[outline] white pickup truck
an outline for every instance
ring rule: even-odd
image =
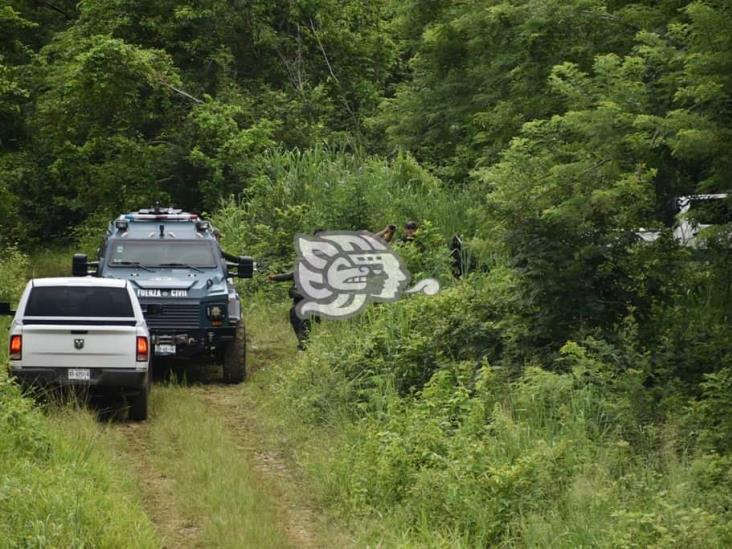
[[[87,278],[57,278],[35,279],[28,282],[10,327],[9,354],[11,375],[24,385],[66,385],[87,386],[95,392],[111,392],[126,397],[130,406],[129,417],[134,420],[147,419],[150,383],[149,362],[149,332],[139,303],[127,280]]]

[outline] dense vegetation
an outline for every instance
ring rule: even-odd
[[[299,361],[267,373],[269,396],[285,424],[304,424],[294,443],[326,500],[350,518],[389,517],[384,535],[392,543],[596,545],[683,544],[702,547],[732,544],[732,325],[730,318],[732,267],[728,226],[717,226],[702,249],[680,248],[667,232],[651,246],[635,243],[634,228],[670,226],[669,200],[678,195],[729,190],[732,173],[732,9],[727,1],[504,0],[225,2],[221,0],[40,2],[10,0],[0,10],[0,245],[6,250],[25,249],[80,231],[121,210],[158,200],[213,213],[227,247],[257,255],[272,271],[290,264],[292,234],[317,228],[376,228],[414,218],[422,223],[421,246],[402,249],[414,274],[440,276],[445,290],[435,298],[415,297],[344,324],[323,323]],[[454,233],[463,233],[472,273],[458,282],[450,276],[445,241]]]
[[[0,476],[0,528],[3,547],[56,547],[115,546],[156,547],[160,544],[149,519],[143,512],[129,477],[128,465],[113,459],[113,451],[102,443],[97,435],[95,421],[90,414],[63,412],[51,419],[34,410],[30,400],[21,396],[18,387],[8,380],[6,372],[2,369],[0,377],[0,456],[3,460],[3,470]]]

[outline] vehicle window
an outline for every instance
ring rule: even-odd
[[[35,287],[31,291],[25,311],[25,316],[56,317],[135,317],[127,288],[93,287],[49,287]]]
[[[176,242],[115,241],[110,244],[108,264],[114,266],[123,266],[131,264],[138,264],[150,267],[154,267],[172,263],[177,263],[202,268],[212,268],[217,266],[211,243],[207,242],[186,241]]]
[[[692,202],[688,214],[690,219],[704,225],[719,225],[729,223],[732,219],[729,203],[725,200],[705,200],[703,201],[696,201]]]

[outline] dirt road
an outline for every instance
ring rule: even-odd
[[[270,444],[251,392],[263,389],[252,381],[236,386],[225,385],[212,381],[201,380],[190,384],[158,383],[153,387],[150,419],[144,423],[115,422],[107,428],[124,435],[119,449],[121,459],[131,464],[145,510],[155,525],[165,547],[292,547],[303,548],[348,546],[347,538],[326,522],[308,499],[294,470]],[[272,347],[277,341],[251,341],[249,353],[250,370],[254,372],[282,356],[282,351]]]
[[[266,438],[246,396],[246,388],[215,385],[201,385],[192,387],[155,387],[154,407],[161,413],[180,412],[166,418],[156,413],[148,423],[120,423],[111,427],[124,433],[126,444],[124,449],[138,479],[144,506],[167,547],[235,546],[234,541],[250,546],[314,548],[327,545],[316,532],[317,514],[298,490],[296,477],[279,454],[266,446]],[[192,418],[181,411],[184,406],[195,411],[199,421],[191,425]],[[178,419],[190,420],[183,425]]]

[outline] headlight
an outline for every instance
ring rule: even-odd
[[[207,307],[207,317],[211,320],[214,325],[218,325],[222,323],[226,315],[226,306],[222,304],[215,304]]]

